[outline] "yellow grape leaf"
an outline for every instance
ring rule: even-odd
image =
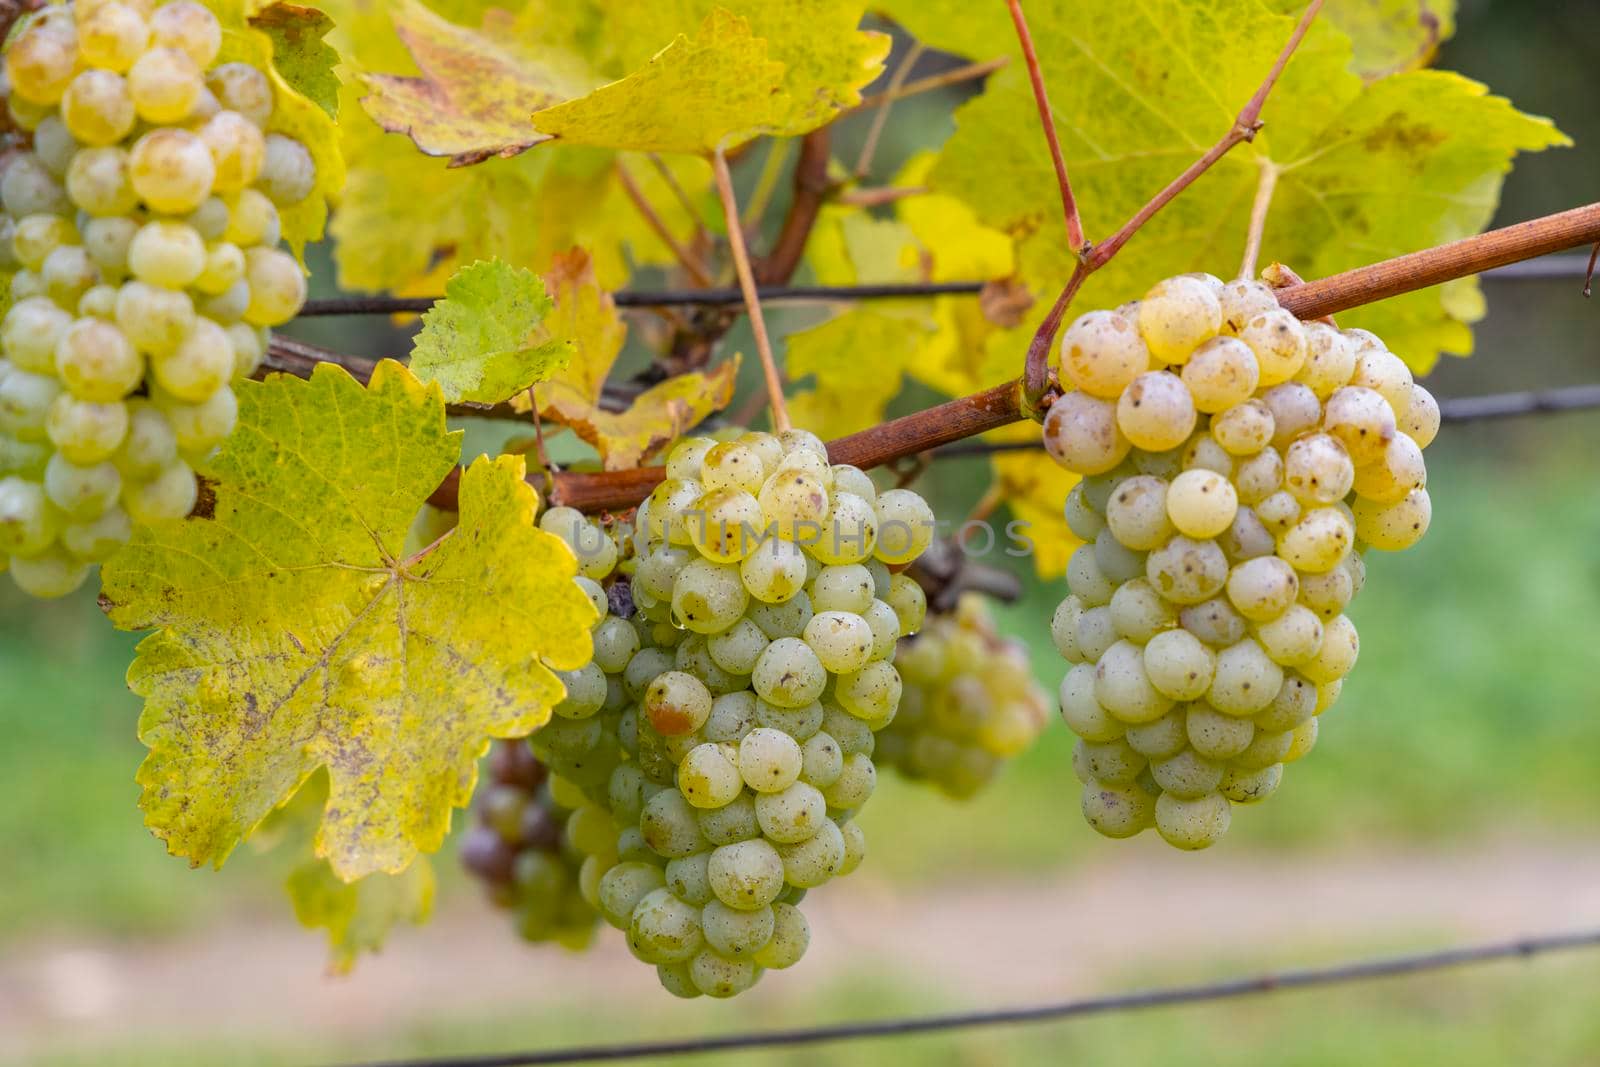
[[[314,102],[336,120],[338,115],[339,80],[335,71],[340,60],[337,51],[323,40],[333,26],[333,20],[320,10],[282,2],[272,4],[250,17],[251,26],[267,34],[273,41],[274,63],[286,82],[296,91]]]
[[[348,973],[361,953],[378,952],[393,927],[402,922],[420,925],[431,919],[436,877],[428,858],[420,856],[404,871],[397,874],[372,873],[351,884],[339,880],[326,861],[313,855],[315,832],[328,795],[328,774],[323,770],[314,773],[290,800],[267,816],[249,837],[249,846],[257,852],[284,851],[291,853],[294,864],[284,886],[300,923],[308,928],[325,927],[331,973]]]
[[[788,402],[793,422],[829,440],[882,422],[888,404],[900,391],[903,369],[916,356],[934,327],[926,316],[895,315],[862,307],[851,309],[812,328],[788,335],[786,369],[792,380],[814,375],[815,389],[797,394]]]
[[[311,858],[296,866],[285,883],[299,923],[309,928],[325,927],[330,951],[329,968],[336,973],[348,973],[360,954],[379,951],[392,928],[402,922],[421,926],[431,917],[438,880],[428,858],[420,855],[408,868],[396,874],[376,872],[349,883],[340,879],[326,860]]]
[[[1505,173],[1515,154],[1568,143],[1549,121],[1524,114],[1460,75],[1421,70],[1384,77],[1367,86],[1351,69],[1351,40],[1331,21],[1317,22],[1290,64],[1263,113],[1267,125],[1252,144],[1240,145],[1144,228],[1111,264],[1091,278],[1077,301],[1080,308],[1116,305],[1136,297],[1161,277],[1194,269],[1234,275],[1242,251],[1250,207],[1263,167],[1277,168],[1279,178],[1265,233],[1262,261],[1281,260],[1308,277],[1324,275],[1478,232],[1491,218]],[[1217,139],[1256,89],[1289,35],[1294,18],[1270,13],[1255,0],[1221,0],[1203,5],[1167,0],[1131,5],[1115,0],[1061,0],[1029,6],[1029,17],[1089,237],[1104,237]],[[1069,276],[1074,260],[1063,239],[1056,184],[1024,72],[1013,67],[993,77],[985,94],[964,106],[932,177],[936,189],[966,201],[984,223],[1017,239],[1019,271],[1031,289],[1048,299]],[[1427,370],[1442,352],[1470,352],[1470,321],[1477,313],[1476,282],[1400,296],[1341,318],[1376,331],[1417,370]],[[1001,5],[972,5],[956,0],[891,0],[888,7],[913,33],[935,45],[985,57],[1009,36],[1009,20]]]
[[[451,166],[471,165],[493,156],[510,157],[549,138],[533,128],[527,116],[591,87],[593,79],[570,63],[542,62],[539,57],[513,50],[504,34],[492,36],[449,22],[415,0],[397,0],[391,12],[395,29],[424,75],[420,77],[374,74],[365,76],[372,93],[361,101],[365,109],[385,130],[408,135],[425,154],[450,157]]]
[[[606,470],[630,469],[662,445],[679,436],[731,401],[739,362],[736,356],[707,371],[686,373],[667,379],[635,397],[623,412],[606,411],[601,406],[601,389],[625,342],[626,329],[609,294],[597,282],[588,255],[576,250],[559,257],[545,280],[557,307],[545,320],[544,331],[549,336],[571,339],[575,352],[567,367],[533,389],[541,415],[568,427],[599,452]],[[525,394],[513,398],[513,404],[525,411],[529,406]]]
[[[422,328],[415,338],[410,368],[421,380],[440,383],[446,402],[500,403],[565,366],[574,350],[571,340],[558,337],[532,338],[553,305],[540,278],[532,272],[494,260],[476,262],[456,273],[445,286],[445,297],[424,314]]]
[[[222,43],[217,63],[242,61],[267,72],[274,91],[274,108],[267,130],[296,139],[306,147],[317,170],[313,191],[301,202],[278,209],[283,237],[304,264],[304,245],[321,239],[326,229],[329,206],[342,192],[346,177],[338,130],[330,112],[298,90],[276,66],[275,52],[281,41],[289,68],[298,78],[321,61],[321,35],[327,28],[325,15],[313,9],[276,5],[264,9],[271,14],[272,35],[249,23],[242,0],[211,0],[210,6],[223,26]],[[309,59],[302,53],[309,49],[314,53]]]
[[[1333,23],[1351,38],[1353,47],[1352,69],[1367,79],[1424,67],[1431,63],[1440,45],[1455,33],[1456,0],[1328,0],[1318,17]],[[1267,0],[1269,9],[1297,17],[1306,9],[1302,0]]]
[[[770,58],[784,64],[783,85],[791,108],[782,127],[767,132],[784,136],[804,134],[861,102],[860,90],[878,77],[892,42],[886,34],[858,29],[868,5],[861,0],[607,0],[604,14],[616,24],[666,26],[685,34],[693,32],[711,12],[720,8],[748,20],[752,34],[767,41]],[[640,66],[656,51],[646,34],[617,34],[629,70]]]
[[[523,736],[544,723],[565,691],[553,671],[576,669],[590,658],[593,609],[572,582],[577,563],[565,544],[533,526],[537,495],[525,482],[522,457],[479,458],[460,478],[459,527],[429,554],[404,559],[400,548],[421,505],[457,460],[460,435],[446,431],[442,396],[394,361],[383,361],[365,389],[337,365],[320,364],[308,381],[281,375],[239,385],[239,424],[210,465],[217,484],[211,514],[139,529],[130,544],[103,568],[102,604],[119,629],[156,629],[140,644],[128,685],[145,700],[139,735],[150,750],[138,774],[147,826],[192,865],[221,864],[235,846],[321,767],[329,773],[329,794],[314,849],[343,881],[407,868],[419,852],[438,849],[455,808],[467,803],[489,738]]]
[[[999,279],[1010,275],[1017,269],[1013,247],[1008,234],[981,224],[971,207],[958,198],[933,192],[901,198],[895,205],[896,215],[920,250],[920,259],[931,281],[944,282]],[[924,152],[912,157],[891,183],[901,188],[918,188],[926,185],[929,173],[938,158],[934,153]],[[970,303],[970,298],[960,298],[965,303]]]
[[[794,109],[783,83],[784,64],[769,58],[767,40],[754,36],[746,20],[718,7],[707,16],[692,39],[681,34],[639,70],[586,95],[533,113],[533,123],[540,134],[571,144],[642,151],[705,154],[780,128]]]

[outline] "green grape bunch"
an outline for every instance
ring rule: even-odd
[[[129,538],[133,526],[184,517],[197,501],[196,467],[229,434],[238,416],[232,384],[253,373],[264,356],[270,328],[294,318],[307,297],[304,273],[291,255],[279,249],[279,209],[303,201],[316,187],[316,168],[304,144],[270,130],[276,99],[266,73],[242,62],[217,63],[223,33],[215,15],[194,1],[78,0],[29,15],[6,47],[3,91],[10,119],[32,144],[0,161],[0,269],[11,274],[9,307],[0,326],[0,563],[23,591],[39,597],[65,596]]]
[[[878,736],[876,761],[913,780],[927,780],[951,797],[962,799],[976,795],[1011,760],[1031,746],[1048,723],[1050,700],[1034,679],[1025,645],[998,634],[983,596],[970,592],[962,594],[953,613],[934,615],[917,636],[903,638],[897,664],[905,684],[898,715]]]
[[[532,739],[533,750],[551,769],[551,796],[572,808],[568,836],[582,853],[579,892],[675,995],[727,997],[750,988],[765,970],[796,964],[810,942],[810,929],[798,906],[807,891],[852,871],[864,858],[865,839],[852,818],[873,792],[875,732],[894,720],[903,686],[893,663],[900,638],[920,628],[927,606],[920,586],[896,570],[915,560],[934,535],[933,513],[918,495],[900,489],[881,493],[860,469],[829,463],[821,440],[803,431],[750,433],[725,441],[700,436],[681,441],[668,456],[665,480],[627,523],[602,526],[565,507],[545,511],[539,525],[567,541],[579,558],[579,579],[603,616],[594,629],[594,663],[563,676],[568,695]]]
[[[1060,465],[1083,476],[1064,504],[1069,527],[1085,542],[1068,562],[1069,594],[1051,622],[1054,642],[1072,666],[1060,686],[1061,714],[1080,739],[1074,758],[1085,818],[1102,835],[1127,838],[1151,826],[1179,849],[1201,849],[1215,843],[1228,829],[1233,805],[1259,802],[1279,788],[1285,765],[1303,757],[1316,742],[1320,715],[1333,705],[1358,655],[1358,635],[1345,609],[1364,584],[1364,550],[1402,550],[1422,539],[1432,517],[1422,453],[1440,427],[1438,403],[1377,336],[1294,318],[1264,283],[1195,274],[1165,279],[1133,305],[1081,315],[1060,342],[1062,382],[1073,387],[1053,404],[1044,423],[1044,445]]]

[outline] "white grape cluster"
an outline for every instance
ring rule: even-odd
[[[657,968],[662,985],[679,996],[731,996],[752,986],[764,970],[797,963],[809,943],[809,926],[796,906],[807,890],[853,870],[864,856],[864,837],[851,819],[875,788],[874,733],[894,718],[902,687],[893,662],[899,639],[919,626],[927,607],[920,586],[891,570],[913,561],[933,537],[933,515],[918,495],[898,489],[883,493],[857,468],[830,464],[816,436],[792,430],[780,436],[754,432],[731,440],[688,438],[669,455],[666,480],[640,509],[624,543],[600,547],[594,526],[564,507],[545,513],[540,526],[569,540],[585,573],[603,617],[595,628],[595,663],[565,677],[569,696],[534,738],[535,750],[589,801],[572,815],[572,839],[587,852],[579,883],[587,900],[626,936],[634,955]]]
[[[459,854],[464,867],[484,884],[493,903],[513,911],[520,936],[532,942],[552,941],[577,951],[591,944],[599,916],[579,892],[579,872],[583,856],[573,838],[584,829],[573,817],[583,797],[556,796],[566,783],[550,776],[523,739],[496,743],[488,764],[489,779],[475,797],[476,818],[463,840]]]
[[[876,762],[911,779],[930,781],[952,798],[967,798],[978,792],[1012,759],[1030,747],[1049,720],[1049,698],[1033,677],[1026,647],[997,633],[984,599],[977,593],[963,593],[954,612],[935,616],[916,636],[903,639],[897,662],[905,687],[898,713],[892,723],[878,734]]]
[[[1439,405],[1376,335],[1295,319],[1263,283],[1197,274],[1167,278],[1137,303],[1077,318],[1061,339],[1061,375],[1072,388],[1051,407],[1044,425],[1044,445],[1059,463],[1084,477],[1065,501],[1067,523],[1085,543],[1069,560],[1069,595],[1055,613],[1051,633],[1071,667],[1060,688],[1061,713],[1081,740],[1073,758],[1087,822],[1106,836],[1127,838],[1153,825],[1167,842],[1184,849],[1206,848],[1227,832],[1233,803],[1254,803],[1276,791],[1286,765],[1312,749],[1321,713],[1333,704],[1357,656],[1359,638],[1344,609],[1364,583],[1364,549],[1402,550],[1421,539],[1432,516],[1422,452],[1439,429]]]
[[[193,0],[80,0],[33,14],[6,49],[4,91],[11,121],[31,136],[31,148],[0,161],[0,270],[12,272],[11,305],[0,325],[0,552],[17,585],[34,596],[64,596],[129,538],[132,525],[186,516],[197,499],[194,466],[230,432],[238,415],[231,383],[254,372],[264,353],[269,329],[294,317],[307,293],[297,261],[279,249],[278,208],[304,200],[314,189],[317,172],[304,144],[269,130],[275,106],[273,89],[264,73],[239,61],[216,65],[223,34],[215,16]]]

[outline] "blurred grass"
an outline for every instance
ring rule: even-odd
[[[1226,1063],[1233,1067],[1329,1067],[1352,1064],[1451,1064],[1455,1067],[1566,1067],[1589,1062],[1600,1043],[1600,1020],[1589,997],[1572,994],[1600,982],[1600,963],[1578,958],[1490,966],[1480,970],[1072,1020],[1068,1022],[825,1045],[779,1051],[641,1059],[640,1064],[708,1065],[735,1063],[752,1067],[945,1065],[959,1067],[1023,1063],[1115,1064],[1121,1067],[1185,1067]],[[387,1054],[420,1057],[674,1037],[700,1037],[736,1031],[937,1012],[957,1006],[914,982],[859,979],[838,982],[820,996],[715,1002],[569,1003],[557,989],[530,993],[530,1009],[513,1015],[437,1020],[398,1017],[382,1038],[234,1033],[226,1040],[125,1042],[116,1047],[117,1067],[283,1067],[311,1062],[358,1062]],[[91,1046],[85,1051],[47,1055],[30,1061],[35,1067],[97,1067],[110,1061]],[[1183,982],[1185,975],[1106,976],[1108,989]],[[1207,971],[1250,973],[1243,965]]]
[[[1371,553],[1367,586],[1352,611],[1363,638],[1360,662],[1337,707],[1328,713],[1316,752],[1291,769],[1283,789],[1261,808],[1240,810],[1225,849],[1411,841],[1436,846],[1505,829],[1592,833],[1600,768],[1600,682],[1594,651],[1600,629],[1600,498],[1578,455],[1546,450],[1544,463],[1484,450],[1446,430],[1431,461],[1435,516],[1427,540],[1401,557]],[[0,738],[0,778],[10,802],[0,806],[0,854],[27,857],[28,877],[0,879],[0,937],[52,926],[126,932],[168,929],[239,907],[279,906],[277,865],[240,852],[223,873],[189,872],[141,829],[132,776],[142,751],[134,738],[138,704],[121,683],[135,640],[104,625],[87,593],[63,604],[28,603],[8,591],[0,603]],[[958,805],[921,788],[888,782],[864,815],[876,872],[892,879],[1054,868],[1107,847],[1082,825],[1069,762],[1072,738],[1054,722],[1039,744],[976,801]],[[1023,601],[1003,610],[1002,624],[1032,645],[1040,682],[1052,689],[1065,669],[1049,641],[1046,622],[1063,589],[1034,582]]]

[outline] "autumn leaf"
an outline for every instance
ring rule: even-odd
[[[340,879],[325,860],[310,858],[297,865],[286,880],[286,888],[300,924],[309,928],[326,928],[330,954],[329,968],[336,973],[346,973],[353,967],[359,955],[380,950],[392,928],[403,922],[420,926],[431,917],[437,885],[435,871],[426,857],[419,857],[400,874],[372,873],[350,883]]]
[[[328,29],[327,17],[317,10],[285,4],[272,5],[263,11],[266,29],[258,28],[246,19],[243,3],[213,1],[212,6],[224,28],[217,63],[240,61],[267,72],[274,91],[274,108],[266,130],[296,139],[306,147],[317,170],[313,191],[300,202],[278,208],[282,235],[303,263],[305,245],[323,238],[330,204],[343,190],[346,173],[339,142],[339,133],[330,111],[304,94],[286,76],[285,71],[320,94],[327,90],[326,49],[321,37]]]
[[[1079,295],[1078,307],[1114,306],[1138,296],[1159,278],[1194,269],[1232,276],[1240,259],[1251,203],[1265,167],[1278,178],[1265,233],[1262,261],[1280,260],[1313,278],[1476,233],[1489,223],[1513,155],[1568,142],[1547,120],[1527,116],[1460,75],[1421,70],[1384,77],[1367,86],[1352,69],[1351,41],[1332,21],[1318,22],[1290,63],[1264,113],[1266,127],[1252,143],[1239,146],[1151,222]],[[1173,0],[1135,5],[1106,0],[1030,7],[1030,21],[1090,238],[1107,235],[1218,138],[1260,83],[1293,26],[1293,17],[1271,14],[1253,0],[1222,0],[1202,6]],[[1025,76],[1015,67],[993,76],[985,93],[957,112],[957,129],[931,176],[935,189],[971,204],[979,220],[1016,238],[1020,276],[1037,292],[1053,293],[1069,275],[1075,260],[1061,236],[1057,187]],[[1376,331],[1418,371],[1429,368],[1441,353],[1471,350],[1470,322],[1482,315],[1476,281],[1470,279],[1381,302],[1340,318]],[[981,57],[1015,48],[1003,8],[944,0],[889,0],[890,11],[929,44]]]
[[[633,468],[660,446],[676,438],[731,401],[738,367],[737,355],[707,371],[682,374],[648,388],[620,412],[605,410],[601,403],[603,386],[625,342],[626,330],[610,295],[597,284],[589,257],[576,250],[560,257],[545,279],[557,307],[546,319],[544,329],[547,336],[571,338],[575,352],[567,367],[533,389],[541,414],[572,429],[581,439],[596,447],[607,470]],[[517,407],[527,410],[525,394],[512,400]]]
[[[480,261],[460,270],[446,285],[444,298],[423,315],[423,325],[414,342],[410,368],[422,381],[439,383],[446,401],[497,404],[549,377],[569,361],[574,346],[567,338],[549,337],[535,341],[533,335],[554,305],[537,274],[496,261]]]
[[[467,803],[489,738],[523,736],[545,722],[565,691],[552,670],[574,670],[590,658],[593,609],[572,581],[577,563],[564,543],[532,525],[537,502],[520,457],[479,458],[460,478],[459,527],[429,554],[402,559],[401,546],[424,500],[456,463],[460,436],[446,431],[442,396],[399,364],[384,360],[365,389],[335,364],[320,364],[308,381],[285,376],[239,383],[239,423],[210,467],[216,496],[209,514],[143,528],[103,570],[103,605],[119,628],[157,630],[141,642],[128,685],[145,700],[139,735],[150,751],[138,774],[147,826],[192,865],[221,864],[242,839],[321,767],[329,773],[329,794],[314,848],[341,880],[406,869],[419,853],[439,848],[454,808]]]
[[[1431,63],[1439,46],[1454,35],[1457,0],[1329,0],[1318,16],[1332,23],[1351,38],[1353,49],[1351,69],[1366,79],[1420,68]],[[1306,8],[1302,0],[1267,0],[1268,8],[1282,14],[1298,16]]]
[[[414,0],[397,0],[391,12],[395,28],[423,75],[416,77],[369,73],[365,79],[372,93],[361,101],[364,108],[386,131],[408,135],[425,154],[450,157],[451,167],[478,163],[494,155],[509,158],[549,138],[533,128],[528,115],[590,88],[595,79],[572,63],[545,62],[501,43],[516,38],[475,31],[448,21]]]
[[[788,405],[794,422],[829,440],[881,422],[887,405],[900,391],[903,370],[920,351],[933,327],[926,315],[915,317],[882,312],[863,307],[852,309],[809,329],[788,335],[786,367],[791,378],[799,380],[812,375],[815,388],[797,393]]]
[[[250,25],[264,33],[272,40],[274,63],[287,84],[323,109],[332,119],[337,119],[340,82],[334,69],[339,63],[339,53],[324,41],[334,22],[323,12],[314,8],[279,2],[266,7],[250,17]]]
[[[767,41],[752,34],[748,21],[718,7],[710,13],[692,38],[681,34],[637,72],[576,99],[534,112],[533,124],[541,134],[570,144],[619,149],[706,154],[780,127],[793,107],[783,84],[784,64],[769,58]]]
[[[623,24],[676,26],[679,35],[627,77],[534,115],[536,128],[569,143],[648,151],[702,153],[736,144],[758,134],[792,136],[813,130],[860,101],[860,89],[877,77],[890,43],[886,35],[856,30],[865,5],[847,0],[766,0],[714,5],[692,2],[624,4],[609,14]]]

